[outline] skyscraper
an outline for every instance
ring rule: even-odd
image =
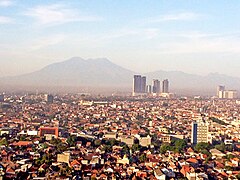
[[[145,93],[146,91],[146,77],[144,76],[138,75],[134,75],[133,80],[133,96],[138,95],[142,93]]]
[[[4,102],[4,94],[1,94],[0,97],[0,102]]]
[[[221,99],[225,97],[224,96],[225,86],[220,85],[220,86],[217,87],[217,97]]]
[[[199,122],[193,122],[192,125],[191,139],[191,143],[194,144],[196,144],[200,142],[204,142],[208,143],[208,127],[207,123],[206,123],[202,121],[197,121]]]
[[[151,85],[147,85],[146,90],[147,88],[146,92],[149,94],[153,93],[152,92],[152,86]]]
[[[141,93],[145,93],[146,91],[146,78],[147,77],[143,76],[141,78]]]
[[[152,88],[152,92],[158,94],[160,93],[160,81],[157,79],[153,79]]]
[[[164,79],[166,80],[163,80],[162,87],[162,92],[165,93],[169,93],[169,83],[168,79]]]
[[[133,95],[137,94],[135,93],[140,93],[141,91],[141,75],[134,75],[133,82]]]

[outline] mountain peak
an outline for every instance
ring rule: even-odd
[[[67,60],[51,64],[35,72],[14,77],[4,78],[0,79],[0,83],[5,84],[13,84],[16,86],[20,85],[29,86],[47,86],[51,87],[58,86],[81,87],[127,87],[131,90],[132,80],[134,72],[124,68],[112,62],[106,58],[100,58],[92,59],[94,58],[85,59],[78,57],[73,57]],[[223,84],[232,89],[239,89],[240,85],[240,79],[220,74],[215,73],[205,76],[195,75],[186,73],[179,71],[165,71],[161,70],[144,74],[147,76],[148,83],[151,84],[152,79],[156,78],[160,80],[167,79],[171,82],[171,89],[178,89],[180,93],[182,89],[182,93],[186,89],[190,90],[191,93],[196,92],[201,92],[204,86],[205,91],[213,92],[218,84]]]
[[[73,57],[69,59],[62,62],[66,62],[77,61],[85,61],[83,58],[79,57]]]
[[[92,61],[96,61],[107,62],[111,62],[109,59],[105,58],[90,58],[86,60]]]
[[[84,59],[80,57],[76,57],[78,56],[74,57],[73,57],[67,60],[60,62],[61,63],[83,63],[81,62],[90,63],[111,63],[113,64],[111,61],[106,58],[94,58]]]

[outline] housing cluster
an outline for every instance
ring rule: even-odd
[[[196,180],[215,179],[240,179],[240,104],[238,100],[232,99],[191,98],[181,97],[170,98],[162,97],[137,97],[133,96],[119,97],[90,96],[89,94],[61,94],[57,95],[41,94],[6,94],[1,96],[0,111],[0,176],[4,179],[77,179],[91,180],[96,179],[149,179],[153,180],[182,179]]]

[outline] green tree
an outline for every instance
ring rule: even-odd
[[[51,164],[52,161],[53,163],[52,155],[50,154],[43,154],[43,156],[35,161],[35,162],[37,165],[41,165],[45,163],[46,164]]]
[[[140,162],[145,162],[145,161],[147,158],[145,154],[141,154],[139,158]]]
[[[225,166],[224,169],[228,171],[233,171],[234,169],[234,168],[229,166]]]
[[[107,144],[103,145],[103,149],[102,150],[106,152],[111,152],[112,148],[110,145],[105,145]]]
[[[116,139],[111,139],[109,140],[108,140],[107,144],[111,146],[111,147],[115,145],[118,145],[118,143]]]
[[[126,144],[125,144],[122,149],[123,154],[129,154],[130,149],[129,148]]]
[[[225,152],[226,151],[226,147],[224,143],[222,143],[217,145],[214,147],[220,151]]]
[[[0,141],[0,146],[4,145],[7,146],[8,144],[8,142],[6,138],[2,138]]]
[[[140,150],[140,148],[139,144],[133,144],[132,147],[132,152],[135,152]]]
[[[101,140],[97,139],[94,141],[94,145],[98,147],[99,146],[102,144]]]
[[[228,160],[229,160],[235,157],[233,154],[228,154],[224,157]]]
[[[42,143],[42,148],[45,149],[46,149],[50,146],[48,144],[44,143],[43,145]]]
[[[76,146],[76,138],[77,140],[76,136],[72,136],[72,135],[68,137],[66,142],[67,142],[70,147],[72,147]]]
[[[171,146],[168,144],[162,144],[160,147],[160,152],[161,154],[165,154],[168,150],[171,150]]]
[[[194,148],[197,152],[201,152],[203,150],[208,150],[209,151],[211,147],[210,144],[202,142],[198,143]]]
[[[78,129],[82,131],[83,129],[84,131],[84,127],[80,126]]]
[[[186,141],[182,139],[177,139],[179,140],[175,140],[174,143],[175,148],[174,148],[176,152],[182,152],[187,146],[187,142]]]
[[[27,137],[26,135],[21,135],[20,137],[20,141],[26,141]]]
[[[200,151],[202,152],[201,153],[206,155],[208,156],[212,155],[211,154],[208,150],[204,149]]]
[[[58,150],[56,151],[60,153],[66,151],[67,149],[67,145],[64,143],[59,143],[60,144],[57,144],[56,148]]]
[[[232,152],[233,150],[233,145],[226,145],[225,148],[226,146],[226,150]]]
[[[66,143],[63,143],[60,139],[54,138],[50,141],[51,144],[56,147],[56,151],[59,153],[60,153],[67,150],[68,147]]]
[[[238,173],[239,174],[235,177],[239,180],[240,180],[240,173]]]
[[[228,125],[228,123],[226,123],[223,121],[219,119],[214,117],[210,117],[209,119],[212,120],[212,121],[222,125]]]

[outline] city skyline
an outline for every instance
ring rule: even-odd
[[[170,93],[169,90],[169,80],[167,79],[165,79],[161,81],[160,80],[155,78],[153,79],[152,80],[152,84],[147,84],[148,81],[149,83],[149,79],[147,82],[147,78],[146,76],[138,75],[135,74],[133,77],[133,83],[132,92],[132,96],[152,95],[157,96],[163,96],[168,97],[173,96],[173,93]]]
[[[189,73],[205,75],[212,72],[217,72],[233,76],[240,77],[238,70],[240,66],[238,59],[240,58],[239,39],[239,24],[236,22],[240,14],[238,10],[240,5],[239,1],[231,1],[231,3],[224,1],[213,2],[205,1],[184,2],[174,1],[150,1],[147,3],[143,1],[123,1],[119,2],[111,1],[95,1],[91,2],[87,1],[46,1],[24,2],[8,0],[0,0],[0,24],[1,30],[0,35],[1,41],[0,45],[1,49],[0,51],[1,61],[0,76],[18,75],[38,70],[47,65],[56,62],[75,56],[86,58],[106,57],[115,63],[136,72],[143,73],[158,70],[177,70]]]
[[[198,0],[193,1],[167,0],[100,0],[44,0],[38,1],[0,0],[0,155],[0,180],[5,179],[102,179],[161,180],[176,179],[183,180],[240,179],[240,60],[240,25],[238,21],[240,14],[240,0],[220,1]]]

